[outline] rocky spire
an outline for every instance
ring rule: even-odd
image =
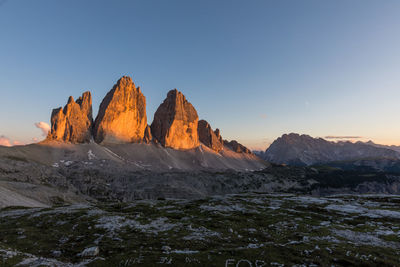
[[[77,143],[83,143],[91,141],[91,132],[93,123],[92,112],[92,100],[90,92],[86,92],[75,102],[72,96],[69,97],[67,105],[63,108],[53,109],[51,117],[51,130],[47,138],[49,140],[56,140]]]
[[[167,97],[157,110],[154,116],[153,122],[151,125],[151,132],[154,138],[160,142],[163,146],[178,149],[191,149],[199,146],[199,141],[197,129],[198,125],[198,114],[192,104],[188,102],[183,94],[176,89],[175,89],[168,92]]]
[[[128,143],[133,142],[137,143],[142,142],[147,124],[146,107],[146,100],[139,87],[136,87],[131,78],[127,76],[123,76],[108,93],[103,100],[100,106],[98,115],[95,121],[93,134],[96,142],[99,143]]]
[[[223,140],[221,134],[220,135],[220,130],[217,128],[214,132],[214,133],[219,141],[223,144]]]
[[[219,129],[218,129],[214,132],[208,122],[204,120],[200,120],[198,123],[198,133],[200,142],[209,147],[217,152],[220,152],[223,148],[223,146],[222,137],[220,136]]]

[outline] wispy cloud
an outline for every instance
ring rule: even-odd
[[[11,141],[9,138],[3,135],[1,135],[0,138],[0,146],[6,146],[8,147],[12,146]]]
[[[26,145],[27,143],[16,140],[13,141],[9,138],[7,136],[1,135],[0,138],[0,146],[5,146],[9,147],[13,146]]]
[[[364,137],[360,136],[326,136],[323,138],[328,139],[361,139]]]
[[[50,129],[50,125],[44,122],[37,122],[39,123],[35,123],[35,126],[40,129],[42,130],[42,134],[43,136],[47,136],[49,131],[50,131],[51,127]]]

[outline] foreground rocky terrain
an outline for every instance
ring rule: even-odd
[[[0,210],[0,265],[5,266],[207,266],[346,266],[350,265],[369,266],[398,266],[400,262],[400,196],[374,195],[339,195],[328,197],[315,197],[287,194],[265,194],[249,193],[213,197],[194,200],[176,200],[169,199],[132,201],[127,203],[107,203],[84,205],[61,206],[50,208],[8,208]]]

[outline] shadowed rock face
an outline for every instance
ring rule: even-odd
[[[130,77],[124,76],[116,83],[103,100],[100,106],[98,115],[95,121],[93,134],[96,142],[99,143],[137,143],[142,142],[147,124],[146,105],[146,100],[139,87],[137,88]]]
[[[223,149],[223,143],[221,142],[222,138],[219,133],[219,131],[217,128],[216,132],[218,133],[218,137],[217,135],[212,129],[208,122],[204,120],[200,120],[198,123],[198,133],[200,142],[214,150],[214,151],[219,152]]]
[[[220,133],[220,130],[217,128],[214,132],[220,143],[223,144],[224,143],[222,137]]]
[[[252,154],[251,150],[250,150],[241,144],[239,143],[235,140],[230,141],[224,140],[224,145],[226,146],[235,152],[240,153]]]
[[[75,102],[71,95],[67,104],[64,108],[53,109],[51,117],[51,130],[47,138],[49,140],[56,140],[77,143],[81,143],[90,142],[93,122],[92,113],[92,100],[90,92],[86,92]]]
[[[151,132],[150,126],[147,125],[145,129],[143,141],[144,142],[148,144],[153,140]]]
[[[151,132],[154,138],[160,142],[163,146],[176,149],[191,149],[199,146],[199,141],[197,128],[198,126],[198,114],[192,105],[188,102],[183,94],[175,89],[168,92],[167,97],[157,110],[154,116],[154,120],[151,126]]]

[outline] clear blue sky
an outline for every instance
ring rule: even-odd
[[[86,89],[92,92],[95,115],[102,99],[121,75],[130,75],[141,88],[147,99],[148,124],[152,121],[155,110],[165,97],[168,90],[178,87],[196,108],[200,117],[209,121],[213,128],[220,128],[225,139],[236,139],[252,148],[264,148],[277,137],[288,132],[306,133],[315,136],[357,136],[388,144],[400,144],[400,1],[337,0],[271,1],[173,1],[106,1],[0,0],[0,134],[15,140],[29,142],[33,137],[42,138],[40,130],[33,126],[35,122],[43,121],[49,123],[51,109],[65,105],[69,95],[77,97]]]

